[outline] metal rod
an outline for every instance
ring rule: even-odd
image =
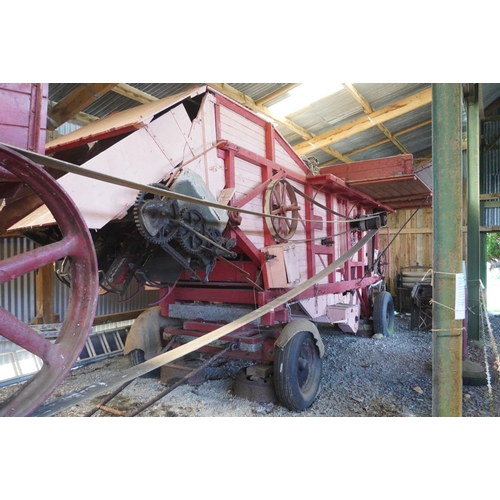
[[[217,359],[230,350],[237,344],[233,343],[229,343],[224,349],[213,356],[204,363],[183,377],[163,391],[158,395],[135,410],[125,415],[125,416],[129,417],[133,417],[140,413],[164,397],[178,387],[186,382],[192,377],[204,369]]]
[[[432,390],[432,415],[447,417],[462,415],[462,321],[455,320],[455,278],[453,274],[462,272],[462,153],[461,126],[461,84],[432,84],[433,161],[434,165],[433,192],[437,194],[433,200],[434,245],[433,249],[434,265],[433,298],[432,311],[433,315]]]
[[[89,417],[101,409],[104,409],[103,406],[117,395],[135,380],[136,379],[134,379],[127,382],[120,387],[114,391],[104,399],[96,406],[84,415],[85,417]]]

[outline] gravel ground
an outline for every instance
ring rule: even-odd
[[[320,395],[308,410],[301,412],[293,412],[278,404],[253,402],[233,394],[233,381],[239,370],[246,365],[239,361],[223,361],[206,372],[207,380],[199,386],[183,385],[137,416],[144,417],[162,416],[183,417],[428,417],[432,416],[431,332],[410,330],[410,319],[407,315],[396,317],[395,332],[391,337],[378,339],[348,335],[330,326],[320,327],[326,351],[324,355],[322,385]],[[500,315],[489,314],[495,340],[493,347],[489,340],[486,344],[489,371],[492,375],[491,391],[487,386],[463,386],[463,417],[484,417],[497,416],[500,412],[500,385],[497,372],[493,372],[494,348],[500,341]],[[118,356],[72,370],[55,392],[54,398],[107,379],[129,366],[125,356]],[[166,387],[157,379],[140,378],[136,380],[107,405],[128,413],[156,395]],[[103,399],[105,395],[83,402],[56,415],[58,417],[74,417],[83,416]],[[469,346],[467,359],[484,364],[485,355],[483,345],[476,343]],[[11,386],[0,389],[0,400],[4,400],[17,386]],[[111,414],[98,411],[94,417],[116,417]]]

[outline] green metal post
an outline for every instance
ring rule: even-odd
[[[467,101],[467,168],[468,174],[467,179],[468,199],[467,236],[467,269],[468,291],[467,336],[469,340],[479,341],[480,314],[479,299],[480,257],[480,201],[479,196],[480,126],[478,91],[476,83],[476,92]]]
[[[480,236],[480,278],[483,286],[487,289],[487,277],[488,273],[487,268],[487,234],[481,231]],[[485,203],[483,200],[480,204],[481,224],[485,225],[483,220],[484,214],[484,207]]]
[[[432,386],[432,416],[462,416],[462,321],[455,319],[455,273],[462,273],[462,160],[461,119],[461,84],[432,84],[433,170],[434,279],[433,284],[433,336],[432,363],[433,367]]]

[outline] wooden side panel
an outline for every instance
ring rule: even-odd
[[[299,221],[294,235],[291,241],[295,241],[295,254],[298,262],[298,266],[300,277],[300,284],[308,279],[307,264],[307,241],[306,243],[307,236],[305,222]],[[297,202],[300,207],[299,214],[299,219],[306,220],[305,201],[301,196],[297,195]],[[289,180],[290,184],[297,189],[304,192],[304,184]]]
[[[234,200],[240,199],[262,183],[262,169],[258,166],[243,160],[235,158],[234,162],[235,168],[235,189]],[[240,228],[255,246],[259,249],[265,246],[264,237],[264,226],[265,222],[262,217],[246,214],[242,214],[242,220]],[[248,201],[242,208],[262,214],[264,203],[264,196],[261,194]]]
[[[220,118],[221,136],[223,139],[233,143],[261,156],[265,157],[266,152],[265,145],[265,129],[257,124],[251,121],[242,115],[235,112],[222,105],[220,108]]]
[[[181,163],[200,174],[211,187],[216,197],[224,187],[224,166],[217,158],[215,147],[211,151],[212,155],[192,161],[194,157],[202,153],[215,136],[215,122],[213,108],[207,107],[206,114],[200,111],[198,123],[192,123],[182,103],[141,129],[131,134],[84,164],[84,168],[144,184],[159,182],[169,174],[173,168]],[[135,201],[137,194],[135,190],[71,174],[67,174],[58,180],[81,211],[89,228],[99,229],[111,220],[123,217]],[[53,218],[46,207],[42,207],[12,228],[13,229],[54,223]],[[205,136],[208,142],[202,141]]]
[[[188,168],[192,170],[202,177],[212,193],[217,199],[225,186],[225,171],[223,159],[219,158],[215,147],[216,139],[215,112],[215,97],[211,94],[205,94],[204,100],[197,117],[192,123],[187,141],[189,146],[185,151],[184,162]]]
[[[275,142],[275,150],[276,162],[281,165],[285,167],[289,170],[303,176],[304,172],[296,162],[277,140]]]
[[[394,240],[386,252],[390,262],[387,273],[391,293],[395,293],[395,281],[396,275],[401,267],[405,267],[418,265],[432,267],[433,259],[433,230],[432,226],[433,220],[431,208],[420,209],[412,218],[415,209],[401,210],[393,214],[389,214],[388,223],[388,229],[383,229],[380,233],[380,249],[384,250],[390,241]],[[396,237],[397,232],[406,224],[407,224]]]

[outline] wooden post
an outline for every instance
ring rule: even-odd
[[[35,284],[36,306],[36,315],[33,320],[33,324],[45,324],[60,323],[60,315],[54,313],[54,268],[52,263],[39,269],[36,274]]]

